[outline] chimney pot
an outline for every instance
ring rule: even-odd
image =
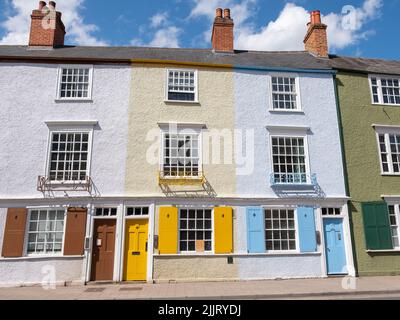
[[[50,1],[49,4],[50,9],[55,10],[56,6],[56,2],[52,1]]]
[[[42,1],[40,1],[39,4],[39,8],[37,9],[41,10],[46,6],[46,2]]]
[[[321,24],[321,14],[319,10],[316,10],[311,12],[311,24]]]
[[[216,18],[222,18],[222,8],[217,8],[216,11]]]
[[[230,9],[226,8],[228,9],[224,9],[224,18],[229,19],[231,18],[230,13]]]

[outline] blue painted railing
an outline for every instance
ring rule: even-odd
[[[317,184],[317,175],[315,174],[311,174],[311,175],[304,173],[271,173],[270,176],[270,185],[272,186],[287,185],[309,185],[316,186]]]

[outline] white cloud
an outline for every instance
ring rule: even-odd
[[[69,0],[57,3],[57,10],[62,12],[62,19],[66,27],[67,35],[69,42],[79,45],[107,45],[106,41],[100,40],[92,34],[99,29],[95,24],[86,24],[80,12],[83,8],[84,0]],[[0,38],[0,44],[10,44],[15,45],[19,44],[24,45],[28,44],[30,24],[30,17],[32,10],[38,7],[38,0],[10,0],[9,3],[15,12],[15,15],[9,15],[5,21],[0,26],[5,29],[5,34],[1,40]]]
[[[151,17],[149,20],[149,25],[143,25],[139,27],[139,33],[143,36],[150,34],[152,35],[152,39],[147,42],[140,38],[134,38],[131,42],[132,45],[139,46],[157,47],[180,48],[179,38],[183,30],[170,23],[169,16],[168,12],[159,12]],[[150,30],[155,29],[157,30]]]
[[[188,18],[191,19],[206,16],[210,22],[210,26],[214,18],[215,14],[215,8],[220,7],[225,8],[227,7],[231,8],[233,18],[235,22],[235,36],[236,40],[235,45],[237,49],[260,50],[304,50],[303,40],[307,30],[306,25],[310,18],[309,13],[305,8],[294,3],[287,3],[279,15],[277,19],[258,29],[252,18],[255,14],[258,0],[243,0],[239,1],[231,0],[193,0],[195,4]],[[345,48],[369,37],[374,34],[374,30],[364,30],[367,23],[372,20],[380,17],[381,13],[380,9],[383,5],[383,0],[365,0],[361,7],[356,8],[348,6],[343,8],[345,10],[340,13],[329,13],[322,17],[324,23],[328,25],[328,39],[331,51]],[[209,44],[211,33],[211,26],[203,35],[203,41]]]
[[[167,12],[162,12],[156,14],[150,18],[150,25],[151,27],[156,28],[160,27],[162,25],[166,24],[168,20],[168,16],[169,16]]]
[[[143,40],[136,38],[131,41],[131,44],[137,46],[161,47],[176,48],[180,48],[179,41],[179,36],[182,31],[181,29],[174,26],[170,26],[158,30],[155,32],[153,38],[148,42],[144,42]]]

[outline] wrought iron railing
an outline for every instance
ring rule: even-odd
[[[177,184],[181,185],[190,184],[202,183],[205,181],[205,177],[202,171],[188,172],[178,170],[176,171],[166,170],[168,171],[161,171],[159,172],[159,176],[158,178],[159,184]]]
[[[317,185],[317,175],[315,174],[297,173],[271,173],[270,176],[270,185],[272,186],[285,185],[310,185],[314,186]]]
[[[44,176],[39,176],[37,182],[37,190],[41,192],[52,191],[84,191],[91,192],[93,183],[92,184],[92,179],[88,176],[85,177],[85,180],[78,180],[62,181],[52,180],[48,177]]]

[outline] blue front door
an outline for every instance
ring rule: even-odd
[[[347,274],[346,259],[344,243],[343,228],[342,224],[344,220],[336,218],[329,218],[327,219],[323,219],[324,229],[325,242],[325,246],[327,265],[327,270],[328,274]]]

